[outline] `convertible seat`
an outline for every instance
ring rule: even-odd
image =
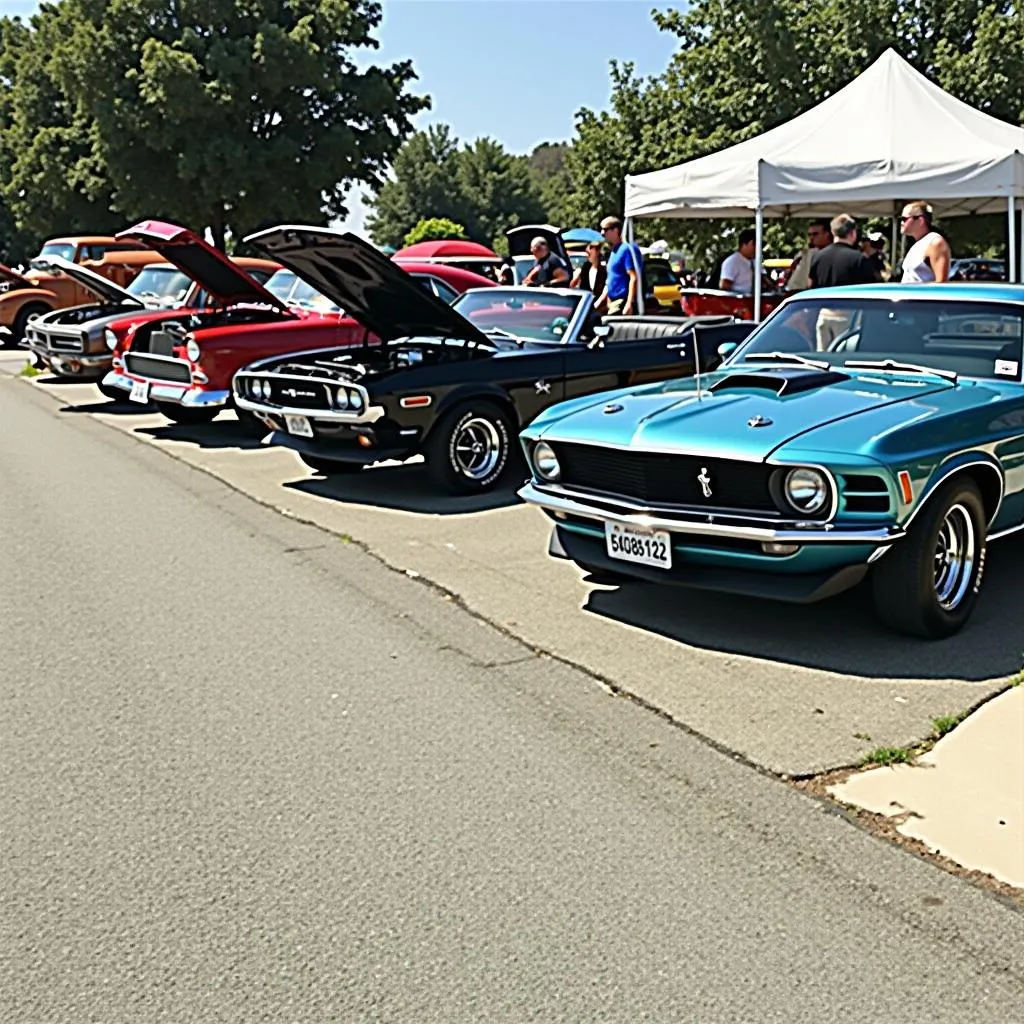
[[[640,315],[636,316],[605,316],[601,322],[612,329],[606,340],[608,344],[623,341],[652,340],[675,337],[684,335],[693,328],[709,327],[735,323],[732,317],[726,316],[705,316],[683,317],[649,316]]]

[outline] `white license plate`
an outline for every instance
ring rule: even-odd
[[[145,381],[133,381],[129,397],[130,401],[142,404],[149,404],[149,384]]]
[[[672,553],[670,535],[667,531],[644,530],[639,528],[611,523],[605,523],[605,530],[607,554],[612,558],[664,569],[672,569]]]
[[[290,434],[310,438],[314,436],[312,427],[309,421],[306,417],[294,415],[285,415],[285,421],[287,430]]]

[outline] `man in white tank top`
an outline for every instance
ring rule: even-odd
[[[916,201],[906,205],[901,213],[901,233],[914,241],[902,262],[902,282],[943,282],[948,280],[951,260],[950,246],[940,234],[932,230],[932,208],[924,202]]]

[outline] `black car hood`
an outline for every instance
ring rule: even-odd
[[[566,265],[570,266],[569,256],[559,229],[551,225],[521,225],[506,231],[506,237],[508,241],[510,256],[515,257],[532,257],[530,246],[533,239],[537,237],[543,238],[547,243],[550,251],[562,258]]]
[[[489,343],[486,335],[441,300],[425,290],[396,263],[353,234],[319,227],[284,225],[250,235],[244,241],[259,248],[300,277],[385,341],[418,336],[431,336]]]

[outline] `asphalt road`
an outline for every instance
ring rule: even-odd
[[[60,416],[55,402],[19,381],[0,377],[0,1019],[7,1024],[191,1022],[506,1021],[812,1022],[887,1019],[1005,1023],[1024,1020],[1024,918],[997,899],[863,832],[824,807],[595,684],[590,676],[530,651],[432,590],[320,529],[287,519],[213,479],[84,416]]]

